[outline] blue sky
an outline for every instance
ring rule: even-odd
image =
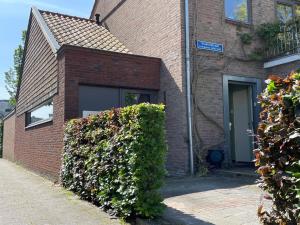
[[[13,56],[14,50],[20,42],[21,34],[22,30],[27,29],[28,20],[31,6],[35,6],[41,9],[77,16],[84,17],[89,17],[94,1],[95,0],[0,0],[0,99],[8,99],[9,96],[5,88],[4,79],[4,72],[8,70],[13,64]]]

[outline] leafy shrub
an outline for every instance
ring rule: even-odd
[[[164,166],[166,153],[165,130],[165,119],[164,106],[160,105],[142,104],[103,112],[98,115],[93,115],[86,118],[72,120],[66,124],[65,130],[63,162],[61,173],[62,185],[78,194],[83,198],[90,201],[108,211],[123,218],[137,215],[150,218],[158,216],[162,213],[164,208],[163,201],[159,191],[163,184],[163,180],[166,173]]]
[[[256,158],[256,165],[259,166],[258,173],[261,175],[260,186],[271,195],[268,198],[272,199],[273,205],[271,211],[265,211],[262,206],[259,207],[258,214],[263,224],[272,225],[278,224],[283,225],[295,225],[299,223],[300,203],[300,178],[300,86],[300,73],[292,73],[287,78],[283,79],[273,75],[269,78],[267,87],[260,97],[262,111],[260,115],[261,121],[258,128],[258,149],[254,151]]]
[[[257,36],[264,42],[266,49],[274,47],[277,43],[277,35],[280,33],[281,29],[281,24],[278,22],[274,22],[276,23],[264,23],[257,27],[256,32]]]

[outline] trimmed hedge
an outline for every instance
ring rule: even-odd
[[[159,190],[162,186],[166,171],[164,166],[167,148],[165,138],[165,114],[163,105],[143,104],[135,105],[124,108],[107,111],[81,119],[72,120],[66,124],[65,131],[64,145],[63,164],[61,172],[62,185],[78,194],[84,199],[88,200],[115,215],[125,218],[132,216],[140,216],[151,218],[161,215],[164,209],[163,200]]]
[[[256,165],[259,167],[258,172],[261,176],[260,184],[261,188],[270,194],[267,198],[271,199],[273,203],[272,209],[269,211],[264,210],[262,205],[259,207],[258,214],[262,223],[266,225],[297,225],[300,221],[300,156],[300,73],[292,73],[285,79],[275,76],[271,76],[267,82],[267,87],[260,97],[262,111],[260,115],[261,119],[258,130],[258,149],[254,151],[256,158]]]

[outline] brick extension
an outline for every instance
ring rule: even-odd
[[[23,73],[17,107],[15,123],[15,143],[8,139],[4,145],[5,151],[5,155],[14,154],[14,160],[18,163],[36,172],[54,180],[58,179],[60,170],[63,145],[63,134],[64,124],[67,120],[79,117],[79,84],[101,86],[131,88],[136,89],[145,89],[157,91],[160,87],[160,74],[161,60],[157,58],[148,57],[110,51],[107,51],[63,44],[58,51],[54,62],[49,64],[32,63],[32,57],[49,59],[55,56],[47,44],[42,50],[36,51],[37,44],[34,40],[39,40],[43,43],[47,43],[46,39],[37,23],[30,23],[29,30],[29,42],[27,42],[27,57],[25,60],[24,68],[28,68],[27,61],[31,66],[29,72]],[[32,127],[28,128],[25,127],[25,112],[32,109],[36,101],[36,97],[44,97],[46,94],[49,99],[53,94],[53,106],[54,110],[53,115],[53,121]],[[51,68],[54,66],[55,77],[57,89],[56,93],[50,92],[35,92],[35,90],[43,87],[47,87],[47,72],[43,79],[37,78],[35,72],[30,74],[30,71]],[[10,120],[6,120],[7,129],[9,129]],[[14,150],[10,145],[15,144]],[[22,101],[22,108],[18,103]],[[35,22],[34,17],[30,20]],[[94,25],[90,20],[88,23]],[[31,90],[36,93],[32,95]]]

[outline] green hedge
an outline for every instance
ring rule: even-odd
[[[258,148],[255,152],[256,160],[256,165],[259,167],[257,172],[261,175],[260,186],[271,195],[267,197],[273,201],[272,209],[266,210],[260,205],[258,212],[261,222],[266,225],[297,225],[300,221],[300,129],[300,73],[293,73],[284,79],[272,75],[267,82],[267,87],[260,97],[260,101],[262,109],[261,116],[261,120],[258,130]]]
[[[88,200],[108,211],[123,218],[134,216],[141,216],[149,218],[160,216],[164,209],[163,200],[159,190],[162,186],[166,172],[164,167],[166,154],[165,127],[165,117],[164,106],[160,105],[145,104],[141,104],[104,112],[87,118],[72,120],[66,124],[65,131],[63,162],[61,174],[62,184],[67,188],[78,194],[84,199]]]

